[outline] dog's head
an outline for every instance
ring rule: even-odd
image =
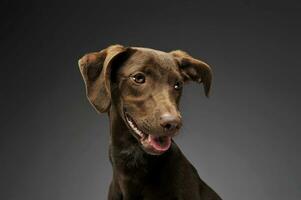
[[[212,76],[210,67],[202,61],[193,58],[185,52],[178,50],[167,53],[160,51],[146,48],[134,47],[126,47],[119,45],[113,45],[99,52],[88,53],[79,60],[79,66],[86,85],[86,91],[88,99],[98,112],[110,112],[110,107],[114,107],[124,121],[133,136],[137,139],[141,146],[147,153],[158,155],[169,149],[171,143],[171,139],[179,130],[181,126],[181,116],[179,110],[179,103],[183,84],[191,80],[203,84],[206,96],[208,96],[210,88]]]

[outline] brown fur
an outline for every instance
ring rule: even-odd
[[[124,47],[120,45],[113,45],[99,52],[89,53],[79,60],[80,69],[86,85],[87,97],[91,103],[98,112],[108,112],[111,126],[110,158],[113,168],[113,178],[109,193],[108,200],[132,200],[139,199],[150,200],[155,199],[186,200],[216,200],[220,199],[216,193],[200,179],[195,169],[185,157],[173,141],[171,147],[164,153],[155,152],[149,146],[141,144],[138,137],[128,125],[126,116],[130,116],[141,131],[147,135],[164,136],[173,136],[177,134],[181,126],[181,117],[179,109],[179,103],[182,91],[181,84],[191,80],[203,84],[206,96],[209,94],[212,77],[211,68],[204,62],[193,58],[185,52],[178,50],[167,53],[152,49],[137,47]],[[142,74],[145,79],[144,83],[138,83],[134,76],[138,74]]]

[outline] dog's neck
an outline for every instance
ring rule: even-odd
[[[147,154],[142,148],[136,138],[134,137],[118,111],[113,105],[112,105],[109,113],[110,123],[110,159],[112,163],[114,169],[120,169],[122,168],[126,170],[132,170],[143,169],[147,171],[148,166],[152,165],[152,166],[160,160],[160,162],[171,154],[171,149],[164,153],[164,155],[159,156],[155,156]]]

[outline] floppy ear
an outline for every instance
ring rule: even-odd
[[[170,54],[174,56],[180,67],[185,82],[190,80],[195,81],[199,83],[203,83],[203,85],[205,92],[205,94],[208,98],[209,94],[211,85],[212,77],[212,73],[211,69],[208,64],[200,60],[196,59],[192,57],[187,53],[183,51],[179,50],[174,50],[176,51],[171,51]]]
[[[99,52],[95,52],[89,53],[83,56],[78,62],[80,70],[86,86],[86,94],[88,99],[93,106],[97,111],[102,113],[104,112],[108,112],[111,104],[110,81],[110,74],[112,66],[111,67],[112,63],[119,55],[123,54],[129,50],[129,48],[119,45],[113,45]]]

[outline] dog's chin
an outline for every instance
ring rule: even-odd
[[[166,152],[170,147],[172,142],[171,141],[172,137],[170,136],[157,136],[150,134],[145,133],[141,130],[140,130],[135,122],[131,116],[126,113],[125,114],[125,120],[128,127],[133,135],[138,141],[141,145],[142,149],[147,153],[151,155],[160,155]]]

